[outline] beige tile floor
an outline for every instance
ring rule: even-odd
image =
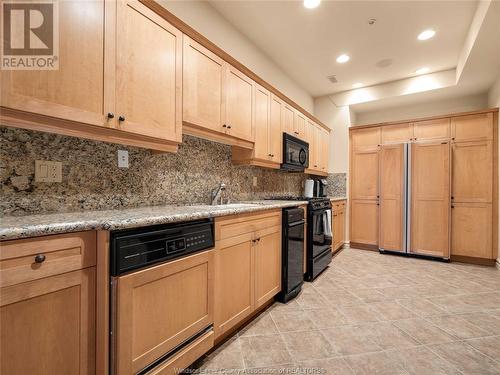
[[[500,271],[494,268],[400,257],[347,248],[333,260],[330,268],[312,283],[306,283],[301,294],[286,305],[276,303],[216,350],[200,361],[200,369],[208,373],[236,369],[241,370],[248,369],[247,373],[306,374],[402,374],[430,375],[443,374],[500,374]]]

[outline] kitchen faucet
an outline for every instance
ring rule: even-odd
[[[217,188],[212,191],[211,196],[212,200],[211,203],[212,205],[223,204],[223,198],[226,187],[225,183],[220,183],[220,184]]]

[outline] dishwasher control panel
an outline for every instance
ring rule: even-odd
[[[214,230],[212,218],[207,220],[179,223],[112,232],[110,244],[111,248],[111,275],[116,276],[140,268],[176,258],[196,252],[214,247]]]

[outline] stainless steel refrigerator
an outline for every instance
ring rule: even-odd
[[[379,157],[379,248],[380,252],[394,252],[450,259],[450,231],[452,199],[450,190],[451,184],[451,165],[450,142],[416,142],[380,145]]]

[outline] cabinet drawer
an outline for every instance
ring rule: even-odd
[[[345,200],[343,201],[338,201],[332,202],[332,208],[333,212],[336,212],[344,210],[346,205],[346,201]]]
[[[220,219],[216,219],[215,226],[215,237],[216,241],[249,233],[252,233],[264,229],[276,226],[281,226],[281,210],[273,210],[264,212],[236,215],[224,217]]]
[[[8,286],[89,267],[96,265],[96,231],[90,231],[73,233],[1,242],[0,256],[0,287]],[[34,260],[38,256],[44,261],[38,263]]]

